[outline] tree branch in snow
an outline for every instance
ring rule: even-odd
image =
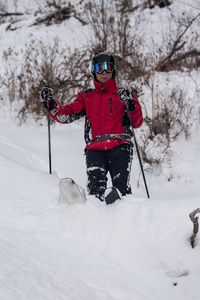
[[[166,63],[162,64],[160,64],[156,67],[156,71],[165,71],[171,67],[178,65],[180,63],[186,59],[191,58],[197,58],[195,59],[199,62],[196,64],[199,64],[200,60],[200,51],[199,51],[195,49],[187,51],[184,53],[179,55],[173,59],[169,59]],[[178,48],[177,52],[179,50]]]
[[[2,13],[1,11],[0,16],[1,17],[14,16],[21,16],[25,14],[23,13],[12,12],[10,13],[6,12]]]
[[[197,213],[200,213],[200,208],[198,208],[191,213],[190,214],[189,216],[194,225],[193,228],[193,233],[190,238],[190,240],[192,248],[194,248],[194,244],[195,238],[197,234],[199,229],[198,218],[199,217],[195,217]]]
[[[200,16],[200,13],[190,21],[183,31],[177,38],[174,42],[171,50],[167,56],[159,62],[155,69],[157,71],[167,71],[168,67],[187,58],[192,57],[196,57],[200,56],[200,52],[195,49],[193,49],[184,53],[181,54],[174,58],[172,58],[175,54],[183,48],[186,43],[186,41],[181,42],[182,37],[184,36],[187,31],[191,26],[196,19]]]
[[[32,26],[42,24],[40,23],[45,23],[47,26],[52,24],[53,20],[56,24],[59,23],[60,23],[66,19],[69,19],[71,16],[71,11],[70,7],[64,7],[64,8],[57,10],[52,13],[47,15],[43,18],[38,18],[35,23],[32,24]]]
[[[44,23],[48,26],[52,24],[54,22],[57,24],[61,23],[66,19],[70,19],[68,18],[73,17],[82,23],[82,25],[86,25],[87,23],[78,16],[71,8],[72,7],[64,7],[64,8],[57,10],[54,12],[45,16],[44,18],[39,18],[30,26],[40,25],[38,24]]]

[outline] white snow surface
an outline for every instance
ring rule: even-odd
[[[190,242],[193,226],[188,214],[200,206],[200,138],[199,129],[194,125],[193,132],[187,141],[183,135],[173,143],[173,154],[171,166],[163,164],[161,175],[145,173],[150,194],[150,199],[147,198],[136,152],[135,152],[131,175],[132,195],[127,196],[111,205],[107,205],[92,196],[88,196],[85,204],[68,205],[60,195],[59,184],[61,177],[72,177],[85,190],[87,181],[85,166],[83,130],[83,120],[68,125],[54,124],[51,128],[51,145],[53,174],[49,174],[48,145],[48,125],[40,126],[30,119],[19,128],[13,120],[9,107],[0,102],[0,255],[0,299],[5,300],[147,300],[188,300],[200,298],[200,259],[200,238],[198,234],[195,241],[196,246],[192,249]],[[1,44],[5,46],[12,45],[11,32],[4,36],[1,28]],[[30,5],[31,1],[21,1],[17,5]],[[12,34],[20,41],[19,32]],[[40,36],[38,27],[33,34]],[[173,175],[171,181],[167,180],[169,173]],[[20,40],[25,41],[23,35]]]
[[[61,125],[51,126],[53,174],[48,174],[48,148],[47,127],[39,128],[33,125],[17,127],[9,120],[0,118],[0,168],[1,180],[0,189],[1,193],[0,210],[0,235],[1,249],[0,254],[1,276],[0,299],[11,300],[25,299],[36,300],[50,299],[54,300],[67,299],[83,300],[90,299],[136,299],[141,300],[164,299],[198,299],[200,291],[199,281],[200,271],[199,253],[200,249],[200,241],[197,234],[195,248],[191,248],[189,240],[193,227],[188,214],[200,206],[199,184],[200,138],[196,135],[188,142],[182,140],[176,145],[178,149],[177,155],[174,159],[175,168],[180,173],[179,177],[167,183],[163,178],[147,176],[151,199],[147,199],[141,177],[138,189],[136,185],[139,169],[137,156],[135,156],[132,172],[132,184],[135,195],[125,197],[111,205],[107,205],[92,196],[88,196],[85,204],[68,205],[60,195],[59,182],[62,177],[72,177],[85,189],[86,177],[83,152],[84,148],[82,122],[65,126]]]

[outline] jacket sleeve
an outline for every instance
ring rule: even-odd
[[[136,104],[136,108],[132,111],[130,111],[132,121],[133,125],[134,128],[138,128],[142,125],[143,121],[143,116],[140,104],[136,95],[134,94],[136,93],[133,93],[135,102]]]
[[[55,108],[51,111],[50,112],[50,116],[56,121],[63,124],[68,123],[70,123],[77,120],[86,115],[84,100],[81,94],[79,93],[77,96],[76,100],[71,103],[67,105],[61,105],[60,102],[56,101],[57,104]]]

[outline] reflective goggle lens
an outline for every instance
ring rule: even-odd
[[[94,70],[95,72],[100,74],[103,73],[104,69],[107,73],[112,73],[115,69],[115,65],[113,63],[107,62],[101,62],[94,65]]]

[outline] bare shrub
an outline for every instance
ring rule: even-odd
[[[142,99],[141,103],[143,107],[144,117],[144,124],[140,132],[141,134],[139,139],[140,148],[144,162],[146,162],[150,165],[160,164],[167,161],[170,161],[171,152],[171,143],[179,136],[183,133],[187,139],[190,134],[190,130],[195,121],[197,121],[196,107],[197,101],[197,94],[195,100],[190,96],[186,87],[183,87],[182,83],[172,83],[170,79],[164,81],[163,83],[159,77],[150,79],[145,95],[149,97],[146,100]]]
[[[89,21],[91,28],[91,35],[90,42],[91,48],[94,54],[105,51],[113,54],[116,60],[117,66],[118,79],[122,78],[127,81],[130,82],[139,76],[144,75],[145,63],[144,56],[140,50],[144,36],[139,28],[140,20],[139,18],[135,18],[134,26],[130,24],[130,18],[128,12],[130,9],[130,1],[117,0],[113,2],[106,0],[100,0],[98,4],[90,1],[85,6],[85,18]]]
[[[92,54],[87,50],[80,50],[76,49],[73,52],[69,49],[59,47],[59,40],[56,38],[52,43],[48,43],[41,41],[32,40],[24,53],[16,53],[12,50],[4,55],[7,65],[5,76],[2,80],[4,86],[8,91],[8,95],[10,102],[12,102],[17,99],[23,99],[24,104],[21,108],[18,115],[20,122],[24,122],[27,117],[27,114],[30,113],[34,115],[35,119],[39,119],[44,116],[39,97],[39,93],[43,87],[47,84],[53,88],[54,92],[54,98],[64,104],[71,102],[79,91],[86,89],[90,85],[91,77],[88,66]],[[16,68],[16,64],[12,64],[11,61],[16,61],[21,63]],[[23,55],[23,59],[21,59],[21,55]]]
[[[170,30],[168,37],[165,38],[166,42],[163,45],[162,54],[155,68],[156,71],[166,72],[173,70],[181,70],[182,72],[185,67],[189,69],[198,68],[200,61],[200,53],[199,49],[195,46],[196,42],[199,38],[199,33],[195,31],[194,27],[188,37],[188,31],[192,29],[193,24],[195,24],[200,17],[200,12],[195,16],[183,16],[177,20],[175,20],[175,16],[171,16],[177,24],[177,27],[175,31]]]
[[[37,25],[43,23],[49,26],[55,23],[55,24],[59,24],[63,22],[65,20],[70,18],[72,13],[76,12],[75,11],[74,6],[70,4],[70,2],[59,0],[49,0],[51,1],[46,0],[45,7],[47,7],[51,9],[51,11],[47,11],[45,10],[45,16],[42,16],[38,17],[35,23],[33,23],[33,25]],[[42,8],[41,13],[44,13],[44,12]]]
[[[2,61],[4,61],[5,65],[5,69],[4,73],[1,77],[1,84],[4,89],[5,91],[6,89],[6,94],[9,100],[11,108],[12,106],[12,104],[17,97],[17,85],[16,74],[18,67],[18,53],[15,52],[14,49],[10,48],[9,47],[7,51],[3,51]]]
[[[44,9],[40,4],[39,11],[37,11],[41,14],[32,25],[32,26],[42,24],[40,23],[47,25],[45,26],[49,26],[53,24],[59,24],[73,16],[73,17],[77,19],[84,25],[86,25],[88,21],[84,21],[80,14],[76,11],[75,6],[70,3],[70,1],[62,0],[47,0],[44,4]],[[81,0],[79,4],[80,5],[81,4]]]

